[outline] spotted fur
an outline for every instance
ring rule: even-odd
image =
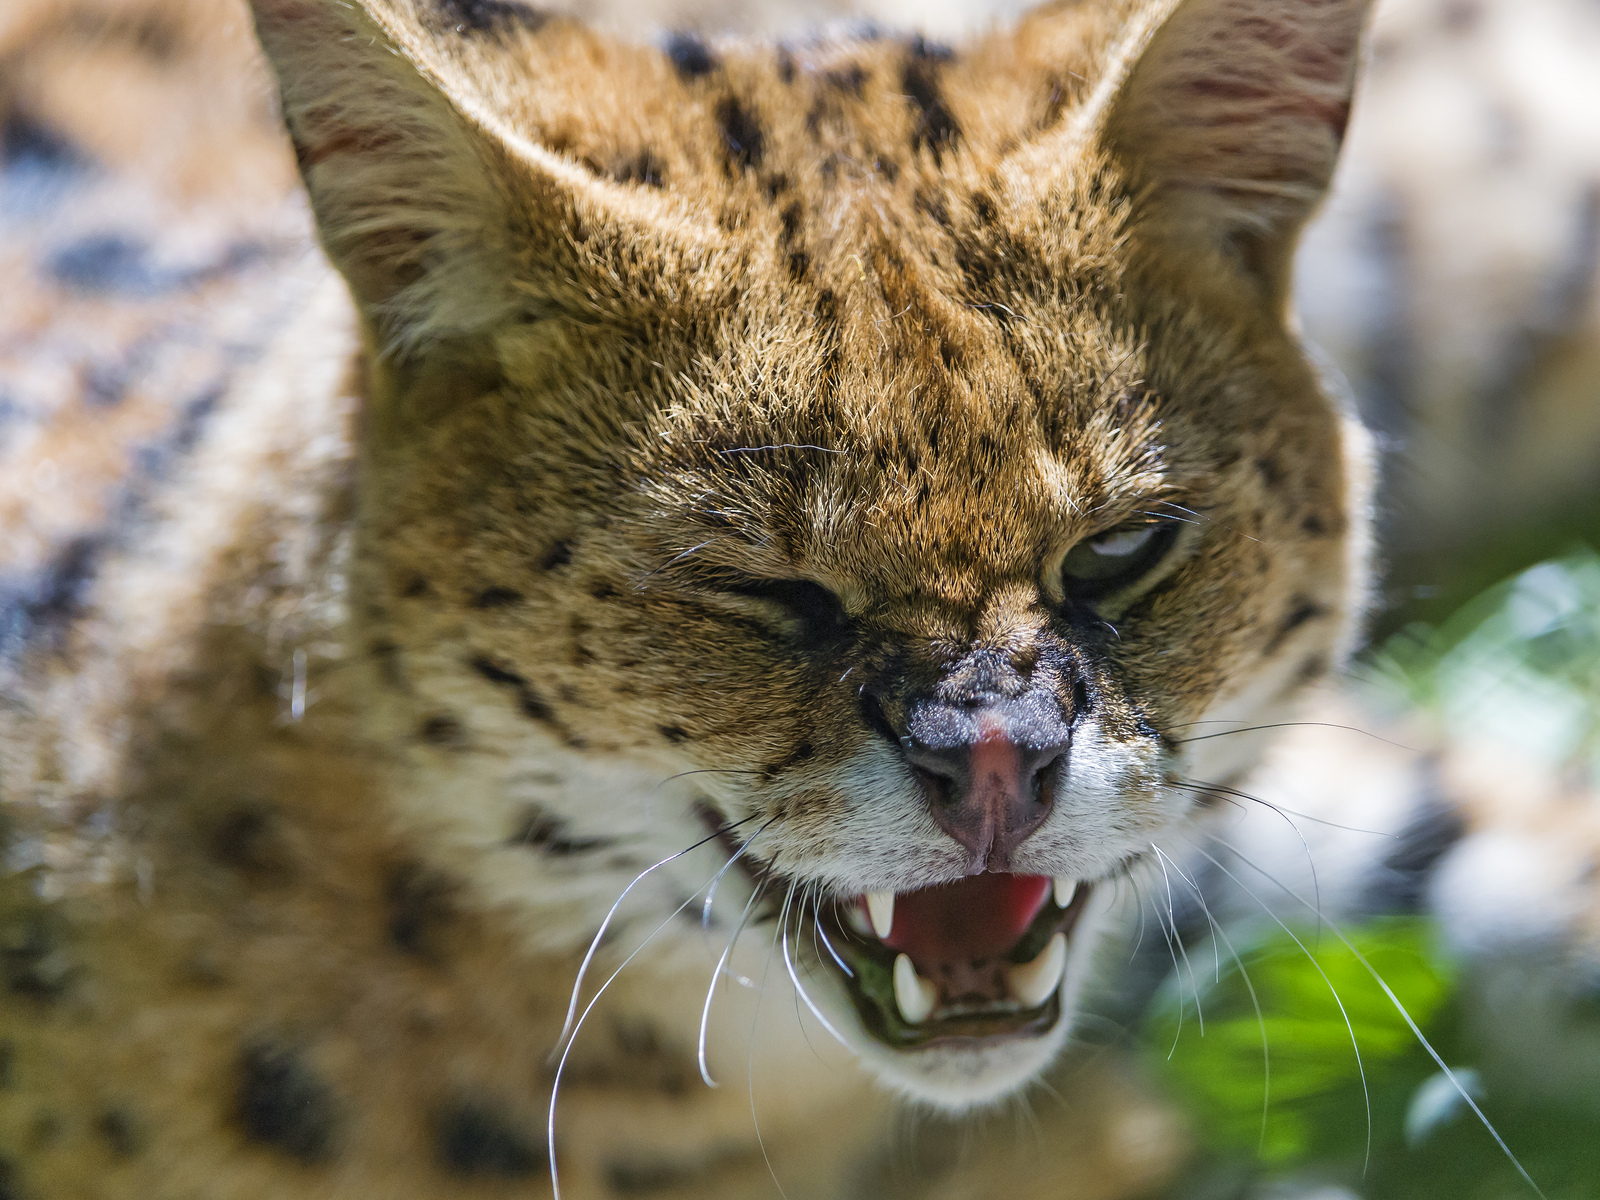
[[[727,873],[703,933],[695,893],[749,837],[750,863],[839,892],[925,884],[964,869],[862,707],[867,696],[890,723],[940,674],[1058,700],[1077,720],[1077,777],[1016,867],[1110,877],[1205,801],[1171,778],[1236,779],[1257,761],[1262,737],[1179,744],[1193,723],[1271,717],[1349,651],[1366,594],[1366,444],[1284,326],[1290,252],[1338,151],[1361,5],[1307,3],[1263,41],[1227,40],[1248,0],[1056,6],[984,37],[854,35],[766,44],[681,32],[639,45],[514,0],[351,4],[261,0],[254,15],[278,81],[248,47],[249,17],[224,2],[29,4],[0,20],[6,225],[0,248],[25,292],[6,312],[0,489],[0,764],[10,871],[0,903],[0,1180],[23,1196],[245,1196],[538,1194],[553,1150],[568,1195],[748,1196],[771,1184],[751,1115],[789,1195],[964,1196],[1004,1178],[1012,1194],[1135,1195],[1173,1172],[1186,1148],[1180,1123],[1103,1059],[1055,1067],[1048,1154],[1021,1162],[997,1125],[961,1161],[940,1153],[941,1117],[909,1157],[894,1151],[895,1091],[954,1110],[994,1098],[1049,1067],[1055,1040],[1006,1057],[908,1066],[854,1036],[869,1070],[801,1024],[773,950],[778,905],[758,902],[731,966],[764,988],[719,991],[708,1052],[718,1091],[700,1084],[694,1034],[711,967],[751,892],[742,871]],[[1064,612],[1055,570],[1071,543],[1151,506],[1202,515],[1167,577],[1106,625]],[[630,879],[692,845],[632,889],[604,936],[589,991],[665,921],[574,1041],[552,1145],[543,1124],[556,1046],[580,958]],[[1500,819],[1460,781],[1420,788],[1409,764],[1368,757],[1402,817],[1418,794],[1464,812],[1460,845]],[[1247,154],[1225,143],[1260,81],[1289,89]],[[1415,901],[1456,842],[1377,866]],[[146,107],[83,111],[77,72],[119,76]],[[1291,763],[1340,752],[1302,738]]]

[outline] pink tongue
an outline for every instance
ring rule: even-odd
[[[996,957],[1011,949],[1040,912],[1053,885],[1050,877],[986,872],[948,884],[896,896],[892,929],[885,941],[890,948],[907,953],[915,963],[931,965],[936,962],[978,960]]]

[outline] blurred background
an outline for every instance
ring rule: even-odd
[[[1305,332],[1379,437],[1385,464],[1379,514],[1385,577],[1345,702],[1406,745],[1500,747],[1519,768],[1477,776],[1476,786],[1530,790],[1530,813],[1593,809],[1600,750],[1600,3],[1595,0],[1379,0],[1370,58],[1333,197],[1304,240],[1297,298]],[[1183,955],[1149,923],[1121,986],[1101,997],[1070,1060],[1024,1105],[960,1127],[916,1121],[870,1194],[960,1198],[991,1195],[994,1161],[1062,1158],[1095,1095],[1118,1114],[1116,1153],[1150,1162],[1145,1191],[1172,1200],[1376,1200],[1384,1196],[1483,1200],[1536,1195],[1440,1068],[1446,1065],[1549,1197],[1600,1197],[1600,963],[1566,950],[1558,963],[1519,942],[1523,924],[1495,922],[1493,881],[1467,879],[1490,950],[1416,912],[1342,914],[1347,943],[1314,921],[1242,920],[1215,944],[1203,916]],[[73,541],[117,505],[133,505],[169,447],[151,439],[209,403],[195,382],[262,353],[255,313],[299,302],[322,267],[241,4],[230,0],[3,0],[0,24],[0,526],[14,532],[0,552],[0,614],[71,602]],[[804,36],[820,24],[874,22],[953,38],[1024,7],[934,0],[597,0],[560,5],[631,38],[686,27]],[[1038,1186],[1038,1196],[1112,1196],[1082,1175]],[[1438,1053],[1426,1051],[1366,964],[1370,963]],[[1600,915],[1566,914],[1599,941]]]

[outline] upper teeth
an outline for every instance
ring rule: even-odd
[[[1051,937],[1044,950],[1031,962],[1011,966],[1006,973],[1013,996],[1025,1007],[1030,1008],[1044,1004],[1058,987],[1062,979],[1066,960],[1066,937],[1059,932]],[[897,972],[897,998],[899,993]]]
[[[1065,876],[1056,876],[1054,880],[1054,900],[1057,907],[1064,909],[1069,905],[1075,894],[1077,887],[1077,882],[1074,878]]]
[[[897,1007],[903,1019],[909,1024],[919,1024],[931,1014],[937,1002],[938,992],[934,984],[918,975],[912,962],[908,955],[901,953],[896,958],[893,971],[894,990]]]
[[[892,929],[895,901],[895,894],[891,892],[868,892],[866,896],[866,904],[874,932],[880,940],[887,939]]]

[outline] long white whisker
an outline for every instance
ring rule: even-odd
[[[1189,972],[1191,983],[1191,990],[1195,999],[1200,1036],[1204,1038],[1204,1020],[1202,1003],[1198,991],[1197,977],[1187,952],[1187,948],[1177,930],[1174,901],[1165,857],[1152,842],[1150,847],[1156,851],[1165,883],[1168,902],[1168,921],[1171,927],[1172,937],[1182,955],[1183,961]],[[1181,988],[1181,975],[1179,984]]]
[[[1366,1110],[1367,1136],[1364,1173],[1370,1163],[1372,1139],[1372,1118],[1370,1093],[1358,1042],[1349,1016],[1335,986],[1309,949],[1304,944],[1256,893],[1242,883],[1234,873],[1201,847],[1195,846],[1197,851],[1231,879],[1294,941],[1324,980],[1346,1024],[1362,1085]]]
[[[611,985],[626,968],[650,943],[656,936],[693,903],[702,888],[696,888],[694,892],[686,899],[639,944],[606,979],[585,1007],[572,1028],[572,1033],[561,1052],[552,1081],[552,1094],[547,1115],[547,1138],[546,1143],[550,1150],[549,1154],[553,1193],[552,1200],[560,1200],[560,1189],[557,1159],[555,1153],[554,1123],[560,1084],[566,1063],[575,1045],[578,1034],[595,1006]],[[737,853],[722,867],[714,878],[720,878],[721,874],[727,871],[738,857]],[[585,960],[585,967],[592,957],[601,935],[597,934],[595,940],[591,945],[589,955]],[[720,835],[714,834],[695,845],[702,845]],[[691,847],[671,857],[678,858],[696,847]],[[657,867],[673,859],[665,859],[656,865]],[[746,818],[737,824],[742,824],[753,818]],[[615,903],[610,912],[614,914],[617,907]],[[762,831],[758,830],[750,841]],[[643,872],[634,882],[643,877]],[[611,920],[609,913],[606,921]],[[600,932],[604,932],[604,923]],[[618,905],[622,901],[619,896]],[[771,824],[770,818],[767,824]]]
[[[1206,900],[1196,881],[1174,860],[1153,843],[1151,843],[1152,848],[1163,863],[1171,866],[1196,896],[1209,923],[1215,926],[1216,922],[1212,920]],[[1214,942],[1214,980],[1220,983],[1220,953]]]
[[[792,959],[789,948],[789,938],[787,924],[782,929],[782,956],[792,983],[798,995],[812,1014],[834,1038],[842,1046],[849,1050],[849,1044],[827,1019],[810,997],[800,980]]]
[[[1321,909],[1320,882],[1314,859],[1307,840],[1303,833],[1286,812],[1273,803],[1234,788],[1205,784],[1204,786],[1213,790],[1221,790],[1233,796],[1260,804],[1276,814],[1289,826],[1301,842],[1312,878],[1318,916],[1318,941],[1320,941]]]
[[[1528,1186],[1543,1200],[1544,1194],[1467,1090],[1424,1035],[1404,1005],[1362,952],[1329,920],[1327,927],[1351,953],[1375,981],[1421,1045],[1475,1115]],[[1260,867],[1242,856],[1230,844],[1209,834],[1244,863],[1260,874],[1301,905],[1310,908],[1309,903],[1297,893]]]
[[[754,814],[716,831],[681,851],[662,859],[639,873],[623,890],[611,907],[590,944],[575,979],[564,1023],[555,1045],[560,1048],[573,1030],[574,1017],[580,1001],[583,982],[607,930],[624,900],[642,880],[656,870],[719,838],[724,834],[754,819]]]
[[[764,890],[769,877],[765,874],[754,887],[731,936],[716,965],[703,1009],[699,1030],[697,1058],[702,1079],[708,1087],[715,1088],[721,1086],[710,1076],[707,1061],[707,1037],[709,1017],[716,988],[739,937],[742,933],[753,907]]]
[[[820,935],[822,943],[826,948],[833,960],[848,977],[854,978],[855,973],[842,958],[832,944],[820,921],[819,899],[816,893],[813,894],[814,931]]]
[[[1173,866],[1193,890],[1214,933],[1214,947],[1217,938],[1228,948],[1231,957],[1239,971],[1250,996],[1260,1032],[1263,1052],[1263,1099],[1261,1127],[1258,1143],[1258,1153],[1264,1148],[1270,1100],[1270,1062],[1269,1041],[1260,1002],[1247,969],[1233,944],[1223,928],[1210,911],[1209,906],[1197,882],[1189,876],[1174,862]]]
[[[762,975],[752,1022],[751,1034],[747,1054],[747,1089],[753,1125],[759,1148],[770,1175],[783,1200],[787,1200],[787,1196],[777,1176],[764,1142],[756,1111],[753,1084],[754,1050],[759,1020],[761,1003],[766,991],[765,986],[777,946],[775,941],[769,951]]]

